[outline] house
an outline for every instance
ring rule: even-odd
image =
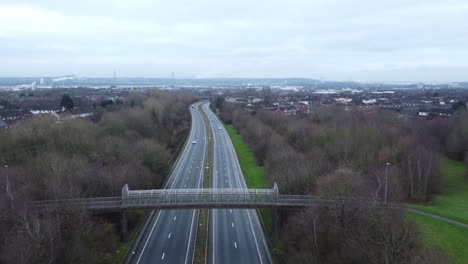
[[[32,116],[33,114],[29,111],[22,109],[20,110],[15,110],[1,111],[0,114],[0,120],[11,122],[12,122],[26,118]]]
[[[431,113],[434,115],[446,117],[452,116],[452,115],[454,112],[454,110],[450,108],[433,108],[432,110],[431,108]]]
[[[419,107],[409,106],[402,106],[400,109],[400,114],[404,116],[410,117],[411,116],[416,116],[419,112]]]
[[[335,100],[335,102],[342,104],[347,104],[351,102],[352,102],[352,98],[347,98],[339,97],[341,98],[337,98],[333,99]]]
[[[374,104],[378,103],[377,102],[377,100],[373,98],[374,99],[365,100],[367,99],[362,99],[363,104],[369,105]]]
[[[429,117],[430,113],[429,111],[420,111],[419,110],[418,115],[424,117]]]
[[[310,111],[310,106],[307,104],[308,105],[304,104],[301,103],[296,105],[296,110],[299,112],[305,113],[309,113]]]
[[[278,110],[281,112],[286,115],[296,115],[297,111],[296,107],[289,105],[285,105],[287,106],[280,106],[279,105]]]
[[[225,101],[231,103],[236,103],[236,98],[228,96],[228,97],[225,98]]]
[[[1,120],[0,121],[0,129],[5,129],[9,127],[9,126],[5,121]]]

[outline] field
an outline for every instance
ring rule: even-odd
[[[441,194],[436,196],[432,204],[426,205],[416,205],[412,204],[408,206],[416,209],[446,217],[447,218],[468,224],[468,177],[466,176],[467,170],[466,166],[462,163],[445,158],[442,163],[443,177],[443,183],[444,185]]]
[[[466,177],[467,169],[464,164],[448,159],[444,159],[442,164],[444,185],[441,194],[437,195],[432,203],[428,205],[417,205],[411,204],[407,206],[414,208],[430,213],[435,214],[461,222],[468,223],[468,178]],[[454,263],[468,263],[468,251],[464,249],[468,242],[468,229],[425,216],[414,213],[408,213],[409,217],[417,222],[423,232],[422,239],[426,244],[439,249],[452,259]]]
[[[453,263],[460,264],[468,263],[468,252],[465,247],[468,243],[468,229],[463,227],[448,223],[419,214],[410,212],[407,216],[417,222],[422,232],[421,242],[440,250],[451,259]]]

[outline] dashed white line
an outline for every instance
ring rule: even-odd
[[[237,250],[237,244],[238,243],[234,242],[234,245]]]
[[[177,218],[177,216],[174,216],[173,220],[174,222]]]
[[[158,215],[149,234],[148,238],[145,243],[140,255],[138,259],[137,260],[137,264],[138,264],[148,243],[149,239],[150,238],[157,223],[160,215],[161,213],[161,211],[159,211]]]
[[[165,254],[165,252],[163,252],[161,259],[162,260],[164,260]]]
[[[172,233],[169,233],[168,238],[169,239],[170,238]]]
[[[232,228],[234,228],[234,223],[232,221]]]

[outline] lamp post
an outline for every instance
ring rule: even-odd
[[[390,164],[390,163],[387,162],[386,165],[385,183],[385,187],[384,202],[387,203],[387,199],[388,185],[388,172]]]
[[[8,195],[9,192],[9,182],[8,169],[8,165],[4,165],[5,170],[6,174],[6,189]]]
[[[6,173],[6,190],[7,196],[10,200],[11,204],[11,207],[14,208],[13,200],[13,196],[11,190],[11,188],[9,180],[8,165],[4,165],[4,166]]]

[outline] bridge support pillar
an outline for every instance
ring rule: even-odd
[[[124,209],[121,213],[121,221],[120,225],[121,233],[120,231],[121,239],[122,241],[126,240],[128,235],[128,226],[127,211],[125,210]]]
[[[272,228],[275,235],[276,236],[280,235],[279,234],[279,232],[280,226],[279,228],[280,222],[278,208],[276,207],[272,209],[273,226]]]

